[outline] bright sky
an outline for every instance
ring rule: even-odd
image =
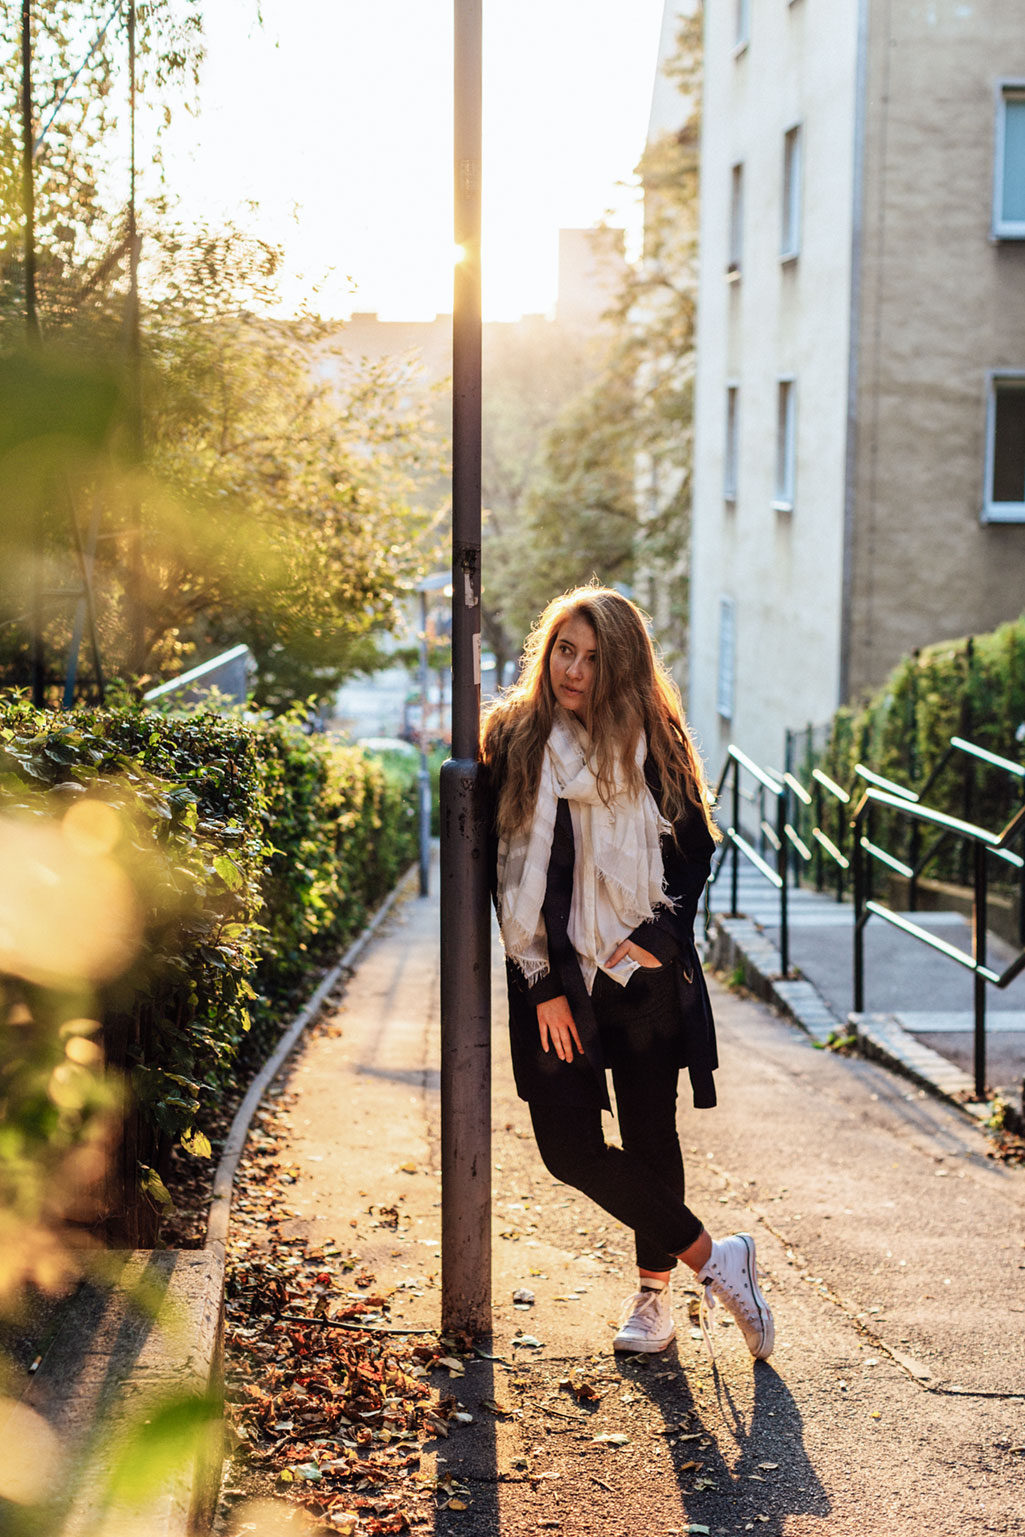
[[[179,112],[166,142],[166,172],[186,218],[228,216],[286,248],[285,300],[294,305],[317,283],[322,314],[377,310],[385,319],[417,319],[450,310],[452,281],[452,0],[258,0],[264,25],[257,21],[257,0],[222,0],[205,8],[206,48],[198,119]],[[605,217],[637,236],[637,194],[616,184],[630,179],[643,149],[656,65],[663,0],[484,0],[484,305],[487,319],[551,310],[556,294],[558,228],[591,226]]]

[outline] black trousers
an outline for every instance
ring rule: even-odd
[[[555,1178],[581,1191],[635,1232],[637,1264],[644,1270],[665,1271],[676,1267],[676,1254],[690,1246],[702,1233],[702,1223],[686,1205],[684,1166],[676,1126],[677,1087],[679,1074],[679,1024],[676,980],[671,966],[636,971],[625,988],[598,972],[592,994],[604,1055],[613,1079],[622,1149],[608,1146],[603,1136],[601,1108],[562,1105],[555,1096],[531,1099],[529,1105],[534,1132],[543,1162]]]

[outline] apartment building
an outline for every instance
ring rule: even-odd
[[[711,766],[732,739],[765,764],[781,764],[785,728],[826,720],[836,706],[880,682],[900,657],[922,644],[992,627],[1025,608],[1025,10],[1021,0],[711,0],[705,4],[700,273],[696,376],[689,713]]]

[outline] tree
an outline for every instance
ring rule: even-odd
[[[698,253],[700,120],[703,15],[700,0],[692,14],[680,18],[675,52],[665,69],[681,96],[682,128],[649,143],[637,170],[644,190],[645,231],[643,257],[629,275],[619,305],[621,336],[619,366],[631,375],[634,387],[631,425],[634,441],[638,531],[635,552],[635,595],[651,613],[668,662],[682,674],[687,652],[694,367]]]
[[[128,181],[123,168],[129,89],[127,73],[127,5],[111,5],[110,0],[33,0],[31,11],[32,72],[37,285],[43,330],[51,334],[77,325],[85,313],[122,311],[128,260]],[[0,343],[7,347],[20,337],[24,326],[24,218],[21,170],[22,125],[21,114],[22,63],[19,26],[9,26],[0,53]],[[136,9],[136,94],[150,103],[149,121],[169,120],[184,83],[196,79],[201,55],[202,14],[200,0],[148,0]],[[151,166],[159,171],[159,136],[151,151]]]
[[[107,670],[122,676],[175,673],[198,651],[245,639],[262,662],[259,699],[275,708],[330,691],[345,673],[375,660],[374,631],[391,624],[396,586],[421,563],[416,541],[429,519],[416,505],[430,458],[425,398],[401,368],[345,363],[328,343],[326,328],[309,315],[288,323],[271,320],[281,253],[238,232],[174,227],[160,198],[126,212],[126,188],[112,178],[119,130],[115,94],[123,90],[123,9],[98,0],[57,0],[36,10],[33,24],[39,289],[44,348],[33,359],[13,357],[25,334],[23,231],[15,127],[20,60],[17,49],[0,58],[0,94],[11,106],[0,140],[0,344],[13,362],[2,382],[9,408],[26,380],[58,379],[68,367],[86,392],[94,387],[108,404],[102,432],[88,435],[60,459],[60,475],[41,473],[45,453],[21,443],[0,466],[8,506],[0,596],[0,680],[26,682],[29,628],[44,636],[52,686],[74,644],[75,604],[41,595],[78,589],[83,565],[93,567],[96,635]],[[153,93],[188,76],[198,63],[199,0],[155,0],[138,12],[139,81]],[[132,230],[142,235],[142,295],[136,308],[126,290]],[[11,494],[27,453],[41,471]],[[125,331],[140,339],[126,352]]]
[[[427,394],[413,390],[402,363],[354,363],[318,320],[270,321],[228,303],[211,312],[211,272],[229,272],[239,281],[246,251],[258,270],[269,254],[253,242],[209,236],[188,254],[175,250],[176,307],[163,309],[160,330],[148,331],[147,461],[157,486],[174,492],[174,508],[163,516],[145,519],[147,650],[153,661],[183,639],[249,643],[261,664],[258,700],[279,709],[308,694],[325,697],[348,672],[373,664],[373,633],[392,625],[398,584],[411,577],[421,561],[419,540],[431,518],[416,502],[417,478],[439,452],[430,432]],[[201,535],[202,560],[194,543],[181,538],[180,520]]]
[[[482,633],[496,660],[499,682],[505,682],[508,666],[516,660],[525,630],[534,612],[535,583],[524,588],[524,572],[532,564],[530,538],[524,518],[528,493],[543,461],[546,437],[569,402],[578,396],[599,366],[604,343],[597,338],[539,317],[527,317],[514,324],[488,324],[484,332],[482,489],[486,554],[482,603]]]
[[[516,532],[497,552],[508,572],[507,613],[517,633],[522,636],[545,603],[559,592],[596,576],[605,583],[630,583],[636,527],[630,418],[632,407],[632,381],[609,357],[595,382],[569,402],[543,439],[540,458],[523,493]]]
[[[680,131],[650,144],[638,168],[645,199],[645,246],[640,262],[628,269],[600,348],[593,346],[576,388],[547,423],[531,421],[533,453],[520,453],[520,478],[512,477],[500,520],[492,520],[487,598],[500,612],[504,633],[519,636],[550,596],[593,575],[631,589],[652,614],[668,660],[679,667],[685,655],[697,261],[697,221],[701,11],[681,20],[677,50],[668,70],[680,91],[687,119]],[[498,569],[497,597],[490,573]]]
[[[416,477],[438,452],[429,432],[426,396],[412,391],[406,369],[387,364],[358,365],[340,356],[321,323],[309,318],[285,322],[255,315],[240,301],[261,293],[271,299],[278,253],[235,232],[167,238],[160,310],[143,312],[144,455],[136,459],[127,431],[126,397],[115,370],[107,369],[112,407],[101,428],[64,464],[55,490],[53,476],[35,475],[25,517],[7,531],[7,614],[26,611],[30,557],[39,555],[39,513],[46,515],[47,590],[70,586],[72,578],[66,511],[101,504],[107,538],[96,545],[95,583],[100,650],[110,671],[127,677],[132,669],[125,535],[137,513],[142,529],[141,629],[143,674],[173,676],[195,654],[245,640],[262,664],[257,700],[277,710],[310,695],[325,697],[347,673],[374,662],[374,633],[393,623],[395,593],[421,565],[419,539],[430,518],[416,503]],[[24,681],[24,627],[11,624],[0,635],[0,660],[8,682]],[[67,654],[73,610],[66,604],[50,608],[46,628],[48,654]],[[18,456],[0,457],[0,475],[9,494]],[[32,367],[61,367],[48,347]],[[29,422],[17,452],[39,434],[39,424]],[[9,374],[10,392],[24,391],[23,372]]]

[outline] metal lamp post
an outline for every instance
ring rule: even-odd
[[[491,1330],[490,988],[490,936],[485,821],[480,795],[478,749],[480,698],[481,495],[481,0],[455,0],[455,206],[454,235],[462,254],[455,271],[453,320],[452,757],[441,770],[441,1032],[442,1322],[443,1328],[482,1336]]]

